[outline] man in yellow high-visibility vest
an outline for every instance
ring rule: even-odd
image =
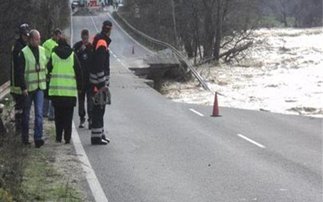
[[[63,35],[61,30],[57,28],[57,29],[54,30],[52,34],[52,37],[45,41],[42,46],[45,48],[46,52],[46,56],[48,59],[50,58],[54,48],[58,46],[58,41]],[[48,117],[49,120],[54,120],[54,109],[50,100],[45,96],[43,110],[43,115],[44,117]]]
[[[19,67],[20,71],[19,75],[20,79],[20,86],[22,93],[25,97],[25,101],[24,105],[22,126],[22,138],[23,144],[28,145],[30,144],[29,139],[29,125],[30,111],[32,103],[34,101],[35,111],[34,140],[36,148],[40,148],[44,143],[42,138],[43,134],[43,111],[44,91],[46,88],[46,73],[47,71],[46,66],[48,62],[46,55],[45,49],[40,46],[40,33],[36,30],[30,30],[28,45],[24,48],[22,50],[19,57]]]
[[[58,46],[53,50],[48,66],[47,65],[50,79],[48,94],[53,104],[55,113],[56,142],[61,143],[64,136],[65,144],[69,144],[71,139],[72,131],[72,124],[74,108],[76,105],[78,91],[81,91],[83,87],[82,75],[82,71],[77,57],[74,53],[72,49],[63,36],[58,42]]]

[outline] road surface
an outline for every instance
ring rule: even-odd
[[[276,202],[297,201],[301,202],[314,201],[322,201],[322,119],[225,108],[220,109],[222,117],[216,118],[210,117],[212,107],[175,103],[170,101],[148,86],[129,71],[127,67],[134,67],[149,51],[138,45],[123,32],[118,26],[114,25],[112,37],[111,52],[111,79],[112,105],[107,107],[105,118],[105,128],[112,142],[106,146],[90,146],[90,132],[85,129],[77,129],[85,151],[104,191],[109,201],[113,202],[142,201],[152,202],[165,201],[211,201],[231,202],[238,201],[261,201]],[[98,16],[73,17],[73,38],[75,43],[79,38],[81,29],[88,28],[93,35],[101,28],[101,23],[109,18],[106,14]],[[76,111],[74,120],[77,127],[80,122]],[[135,47],[135,55],[132,54],[132,47]]]

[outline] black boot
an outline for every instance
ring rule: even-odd
[[[85,126],[84,127],[85,122],[85,118],[81,118],[80,121],[79,129],[80,128],[84,128]]]
[[[91,144],[94,145],[106,145],[109,143],[107,141],[102,139],[103,138],[97,137],[92,137],[91,140]]]
[[[110,139],[108,138],[104,135],[102,135],[102,140],[104,140],[108,143],[110,143]]]
[[[22,143],[24,144],[22,145],[29,146],[32,144],[28,141],[23,141]]]
[[[41,140],[35,140],[35,147],[38,148],[39,148],[44,145],[44,140],[40,139]]]

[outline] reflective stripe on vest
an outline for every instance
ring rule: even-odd
[[[39,71],[36,71],[36,60],[32,51],[29,47],[30,46],[27,46],[21,50],[24,55],[25,61],[25,80],[27,85],[27,89],[29,92],[34,91],[38,89],[45,90],[46,88],[46,65],[48,61],[45,54],[45,50],[43,47],[39,46]]]
[[[67,59],[63,59],[59,58],[56,53],[52,53],[52,62],[53,68],[51,73],[51,77],[49,87],[49,96],[58,96],[73,97],[77,97],[77,88],[75,75],[74,68],[74,53],[71,54]]]

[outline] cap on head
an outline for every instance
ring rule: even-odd
[[[30,30],[30,28],[28,24],[26,23],[22,24],[19,26],[19,34],[22,35],[29,36]]]
[[[81,36],[89,36],[89,30],[85,29],[83,31],[82,29]]]
[[[107,20],[103,22],[103,26],[108,26],[112,27],[112,22],[108,20]]]
[[[53,31],[53,35],[58,36],[56,35],[61,35],[62,33],[61,29],[57,28]]]
[[[108,20],[107,20],[103,22],[102,28],[102,32],[107,34],[108,33],[111,31],[112,26],[112,22]]]

